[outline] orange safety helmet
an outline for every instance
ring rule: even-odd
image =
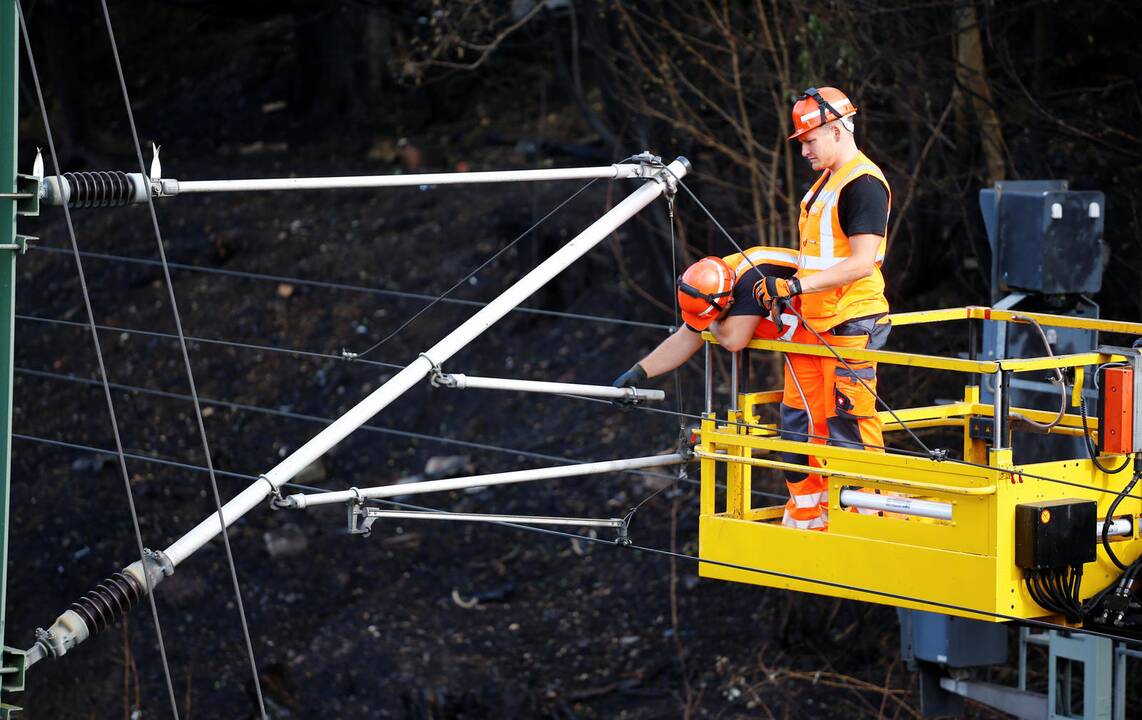
[[[733,289],[736,279],[734,272],[723,259],[715,256],[710,256],[701,259],[688,267],[682,275],[677,278],[677,298],[683,321],[693,329],[699,331],[705,330],[717,317],[731,305]]]
[[[819,89],[812,87],[806,89],[795,104],[792,111],[792,119],[795,132],[786,140],[792,140],[824,124],[856,114],[857,108],[842,91],[832,87],[823,87]]]

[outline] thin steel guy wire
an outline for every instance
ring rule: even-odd
[[[159,616],[147,567],[147,554],[145,549],[126,465],[115,407],[111,395],[106,368],[97,331],[92,329],[91,334],[115,444],[140,560],[145,590],[148,597],[164,674],[164,678],[173,716],[178,720],[179,714]],[[53,135],[21,2],[16,0],[16,7],[28,62],[32,77],[52,164],[57,176],[61,171]],[[89,323],[94,328],[95,320],[74,226],[69,209],[65,203],[64,210],[65,221],[79,279]]]
[[[263,718],[267,718],[263,694],[235,561],[230,544],[226,522],[216,476],[213,470],[213,459],[205,427],[174,288],[167,260],[163,239],[151,193],[147,191],[146,199],[159,254],[172,312],[179,340],[179,346],[193,403],[197,426],[209,474],[210,484],[221,529],[221,535],[229,569],[258,705]],[[101,5],[134,147],[142,177],[148,177],[144,158],[111,18],[106,0],[101,0]]]

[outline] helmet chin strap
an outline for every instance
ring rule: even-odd
[[[716,308],[720,311],[724,311],[728,305],[722,305],[717,302],[719,299],[732,296],[732,285],[731,290],[715,293],[705,293],[684,281],[680,275],[676,281],[678,289],[688,296],[704,300],[712,306]]]

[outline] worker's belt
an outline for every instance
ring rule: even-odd
[[[875,350],[882,348],[885,344],[891,329],[891,321],[878,322],[887,314],[880,314],[850,319],[833,328],[828,332],[837,337],[848,337],[866,335],[870,337],[866,349]]]

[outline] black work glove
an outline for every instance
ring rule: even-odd
[[[646,381],[648,376],[641,364],[637,363],[613,381],[612,386],[617,388],[628,387],[637,387]],[[635,401],[630,398],[612,399],[612,404],[621,407],[628,407],[634,405]]]
[[[754,285],[753,291],[758,303],[770,310],[775,301],[787,302],[802,292],[800,280],[795,277],[785,279],[772,276],[765,276]]]

